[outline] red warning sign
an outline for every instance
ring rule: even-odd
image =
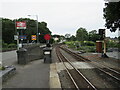
[[[47,35],[44,35],[44,39],[46,40],[50,40],[51,36],[49,34],[45,34]]]

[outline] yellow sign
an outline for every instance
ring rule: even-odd
[[[36,40],[36,35],[32,35],[31,39],[32,37],[32,40]]]

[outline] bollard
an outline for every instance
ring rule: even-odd
[[[28,56],[27,49],[23,48],[20,48],[17,52],[18,64],[23,64],[23,65],[28,63]]]
[[[44,57],[44,63],[51,63],[52,62],[51,55],[52,48],[47,47],[43,49]]]

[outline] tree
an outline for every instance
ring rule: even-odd
[[[89,41],[92,41],[97,42],[95,41],[99,39],[99,35],[98,35],[96,30],[93,30],[89,32]]]
[[[73,34],[70,38],[71,41],[76,41],[76,38]]]
[[[65,37],[67,41],[70,41],[70,38],[71,34],[65,34]]]
[[[45,33],[46,34],[50,34],[51,36],[51,32],[47,26],[47,23],[46,22],[42,22],[40,23],[39,21],[38,27],[40,34],[39,39],[41,43],[45,43],[46,42],[44,38]]]
[[[78,29],[76,33],[76,36],[77,40],[82,41],[88,40],[88,33],[85,28],[82,28],[82,27]]]
[[[26,21],[27,26],[26,30],[23,31],[23,34],[26,35],[27,35],[27,40],[29,40],[31,43],[32,39],[31,41],[31,35],[37,35],[37,28],[36,21],[28,18],[20,18],[16,21]],[[39,38],[39,42],[41,43],[45,43],[46,42],[44,38],[44,35],[47,34],[51,34],[51,30],[50,32],[49,28],[47,28],[47,23],[45,22],[38,22],[38,33],[40,33]],[[20,29],[19,32],[20,34]],[[24,40],[25,41],[26,43],[26,40]]]
[[[17,30],[19,33],[19,35],[21,35],[21,31],[24,33],[22,34],[27,36],[27,40],[24,40],[24,42],[27,42],[28,39],[31,43],[32,39],[31,41],[31,35],[36,35],[37,29],[36,25],[36,21],[28,18],[20,18],[16,20],[4,19],[3,17],[2,22],[2,41],[3,39],[4,43],[8,43],[8,44],[16,42],[14,40],[14,35],[16,35],[15,25],[15,21],[26,21],[27,26],[28,27],[24,30],[17,29]],[[47,23],[45,22],[38,22],[38,31],[40,34],[39,38],[40,42],[44,42],[45,44],[44,35],[47,34],[51,34],[51,32],[47,26]]]
[[[13,21],[9,19],[2,19],[2,41],[3,39],[4,43],[8,43],[9,44],[14,42],[15,26],[15,25]]]
[[[54,38],[60,38],[60,35],[55,34],[51,36]]]
[[[103,10],[104,14],[104,19],[105,17],[106,22],[105,26],[109,29],[110,29],[111,32],[115,32],[117,29],[120,30],[120,1],[118,2],[109,2],[105,3],[105,7],[106,6]]]
[[[118,39],[120,43],[120,35],[118,38]]]

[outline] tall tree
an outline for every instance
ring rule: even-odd
[[[65,34],[65,37],[67,41],[70,41],[70,38],[71,34],[67,34],[69,33]]]
[[[38,27],[40,34],[39,39],[41,43],[45,43],[46,42],[44,38],[45,33],[46,34],[50,34],[51,36],[51,32],[47,26],[47,23],[46,22],[43,22],[39,23],[39,29]]]
[[[13,43],[14,41],[15,28],[15,24],[12,20],[8,19],[2,19],[2,39],[4,42],[10,44],[8,43]]]
[[[99,39],[99,35],[98,35],[96,30],[93,30],[89,32],[89,41],[92,41],[97,42],[95,41]]]
[[[88,40],[88,33],[85,28],[82,28],[82,27],[78,29],[76,33],[76,36],[77,40],[82,41]]]
[[[16,20],[4,19],[3,17],[2,22],[2,39],[4,42],[9,44],[10,43],[16,42],[14,40],[14,35],[16,34],[15,25],[15,21],[26,21],[27,27],[25,30],[21,30],[19,29],[17,30],[21,36],[21,31],[24,33],[22,34],[27,36],[27,41],[28,39],[31,43],[31,35],[36,35],[37,29],[36,21],[28,18],[20,18]],[[44,37],[45,34],[51,34],[51,32],[47,26],[47,23],[45,22],[38,22],[38,31],[40,34],[39,38],[40,42],[45,42]],[[23,41],[26,42],[26,40]]]
[[[23,34],[26,35],[27,35],[27,41],[28,39],[31,43],[32,39],[31,41],[31,35],[37,35],[37,25],[35,20],[27,18],[20,18],[16,21],[26,21],[27,26],[26,30],[23,31]],[[40,33],[39,38],[39,42],[43,43],[47,42],[44,40],[44,35],[47,34],[51,34],[51,32],[47,26],[47,23],[45,22],[38,22],[38,33]],[[19,31],[20,31],[20,30],[19,29]],[[26,40],[25,41],[26,43]]]
[[[76,38],[73,34],[70,38],[71,41],[76,41]]]
[[[105,26],[109,29],[110,29],[111,32],[115,32],[117,29],[120,30],[120,1],[118,2],[109,2],[105,3],[105,6],[107,6],[103,9],[104,13],[104,17],[106,21],[106,22]]]

